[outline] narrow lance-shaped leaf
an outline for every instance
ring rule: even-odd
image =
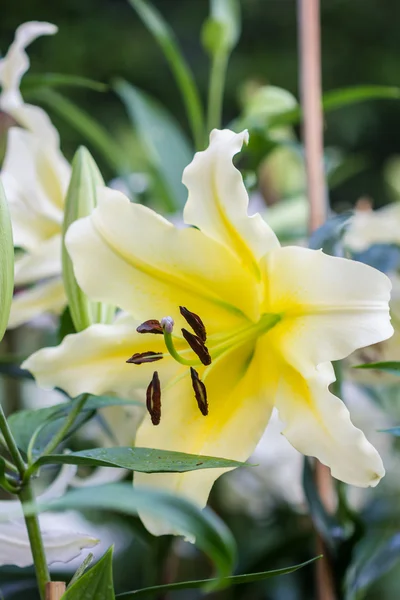
[[[142,20],[154,37],[160,46],[170,66],[182,95],[191,129],[193,137],[194,144],[198,150],[203,149],[204,138],[204,115],[199,93],[192,73],[186,61],[179,48],[173,31],[163,18],[156,8],[144,0],[129,0],[131,6],[135,9]]]
[[[81,600],[85,599],[96,600],[114,600],[115,598],[113,583],[112,558],[113,554],[113,547],[111,547],[97,563],[82,575],[73,583],[68,588],[62,597],[63,600]]]
[[[400,361],[383,361],[381,362],[376,362],[366,363],[354,366],[353,368],[360,369],[365,369],[380,370],[395,375],[400,376]]]
[[[186,581],[150,587],[123,593],[116,596],[117,599],[124,600],[133,600],[140,597],[148,597],[157,596],[166,592],[189,589],[207,588],[218,580],[212,579],[202,580]],[[318,560],[322,556],[318,556],[299,564],[284,568],[262,572],[238,575],[231,576],[223,579],[221,583],[226,587],[241,584],[247,584],[275,577],[292,573]]]
[[[181,181],[183,170],[191,160],[193,153],[189,143],[178,124],[162,105],[134,86],[123,80],[117,80],[114,85],[116,91],[125,105],[127,112],[138,135],[147,161],[153,174],[160,182],[165,191],[168,202],[167,211],[172,212],[182,209],[187,197],[187,191]]]
[[[40,458],[36,463],[38,467],[43,464],[71,464],[89,466],[117,467],[147,473],[174,472],[184,472],[208,468],[236,468],[246,464],[233,460],[199,455],[195,455],[172,451],[147,448],[115,447],[113,448],[97,448],[65,454],[47,455]]]
[[[14,255],[12,229],[10,216],[7,202],[2,184],[0,183],[0,342],[3,337],[8,323],[13,293],[14,279]]]
[[[99,302],[91,301],[81,289],[78,284],[75,277],[72,263],[65,246],[65,236],[69,226],[76,220],[90,214],[97,204],[97,188],[105,184],[95,162],[86,148],[82,147],[77,150],[72,163],[72,174],[66,198],[63,228],[63,236],[62,259],[64,284],[69,304],[70,312],[76,331],[80,331],[95,323],[110,323],[115,313],[115,308]]]

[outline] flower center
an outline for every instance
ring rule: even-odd
[[[192,329],[193,333],[184,328],[181,329],[183,337],[190,347],[179,351],[175,346],[173,336],[174,320],[171,316],[163,317],[160,321],[152,319],[141,324],[137,329],[138,333],[163,334],[166,348],[169,354],[180,364],[189,366],[194,394],[200,411],[205,417],[208,413],[208,406],[206,389],[197,372],[194,368],[203,365],[208,366],[216,359],[225,353],[248,342],[253,341],[274,327],[282,318],[280,314],[266,313],[262,314],[258,322],[244,326],[225,335],[216,334],[207,339],[206,327],[200,317],[181,305],[180,312]],[[155,371],[147,392],[147,407],[154,425],[159,424],[161,415],[161,391],[157,372]],[[141,364],[160,360],[164,357],[164,353],[160,352],[147,351],[135,354],[126,362],[136,364]],[[191,357],[192,352],[196,354],[197,358]]]

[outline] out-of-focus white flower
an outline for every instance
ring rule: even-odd
[[[367,249],[374,244],[395,244],[400,245],[400,203],[393,203],[376,210],[356,210],[344,237],[344,244],[352,250],[356,252],[361,252]]]
[[[12,564],[22,568],[33,564],[33,560],[26,528],[23,518],[22,509],[19,501],[0,501],[0,566]],[[99,540],[91,536],[73,531],[63,518],[63,526],[59,527],[60,521],[59,515],[49,513],[44,516],[40,516],[39,520],[48,564],[56,562],[68,562],[80,554],[82,549],[94,547]],[[41,501],[48,501],[62,496],[75,475],[77,467],[66,464],[61,470],[58,476],[52,484],[37,500]],[[6,522],[7,515],[12,515],[12,520]]]
[[[29,68],[30,64],[29,58],[25,50],[34,40],[43,35],[51,35],[56,33],[58,28],[52,23],[32,21],[22,24],[17,28],[14,39],[6,54],[0,61],[0,84],[1,88],[0,101],[0,109],[13,117],[17,124],[40,136],[42,143],[50,142],[54,145],[58,144],[58,134],[45,111],[39,107],[25,103],[20,91],[20,81]]]
[[[49,23],[30,22],[22,25],[16,31],[15,39],[4,58],[0,62],[0,83],[2,87],[0,98],[0,108],[12,116],[20,127],[12,127],[8,133],[7,147],[1,175],[10,208],[15,246],[23,251],[15,260],[15,286],[22,289],[16,293],[12,304],[9,327],[15,327],[47,311],[58,314],[67,303],[61,277],[61,234],[64,200],[71,172],[70,166],[60,151],[58,133],[43,109],[24,103],[19,87],[21,79],[30,64],[24,48],[39,36],[56,33],[57,27]]]

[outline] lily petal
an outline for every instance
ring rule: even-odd
[[[49,513],[46,519],[39,518],[47,562],[49,564],[56,562],[68,562],[79,555],[84,548],[90,548],[96,545],[100,541],[91,536],[72,531],[65,522],[65,529],[58,529],[54,527],[55,522],[60,521],[60,515]],[[0,566],[7,565],[15,565],[22,568],[33,564],[33,560],[28,536],[25,524],[22,520],[16,522],[0,523]],[[51,529],[48,524],[48,518],[50,514],[53,518]]]
[[[173,385],[168,385],[162,391],[162,415],[160,424],[155,428],[152,424],[147,416],[138,431],[136,442],[138,446],[180,451],[199,455],[199,463],[202,454],[245,461],[251,454],[262,436],[269,419],[278,378],[278,374],[271,361],[267,370],[265,360],[270,356],[265,339],[260,339],[255,349],[249,344],[217,359],[202,376],[208,393],[209,414],[205,417],[199,412],[188,373]],[[184,496],[202,507],[206,504],[210,490],[215,480],[229,469],[206,469],[187,473],[149,474],[135,473],[134,484],[159,488]],[[156,520],[145,514],[140,514],[145,526],[155,535],[180,532],[172,531],[162,519]]]
[[[38,283],[32,287],[15,294],[12,302],[8,328],[12,329],[25,323],[46,312],[50,312],[54,314],[60,314],[67,303],[63,283],[61,278],[55,278],[50,280]]]
[[[397,201],[375,211],[371,210],[356,210],[350,222],[349,227],[344,237],[344,244],[356,252],[361,252],[367,249],[374,244],[393,244],[400,245],[400,206]]]
[[[17,287],[29,284],[46,278],[61,275],[61,234],[54,236],[40,244],[36,251],[31,253],[27,253],[16,259],[15,264],[15,269],[14,280]]]
[[[212,130],[209,147],[204,151],[196,154],[192,162],[184,171],[182,180],[189,192],[188,198],[184,211],[185,223],[198,227],[204,233],[220,243],[234,253],[239,261],[244,264],[259,277],[258,261],[268,251],[280,245],[272,230],[258,213],[250,218],[247,214],[249,199],[241,174],[232,163],[233,156],[241,150],[243,142],[247,143],[249,134],[246,130],[238,134],[228,130]]]
[[[70,166],[58,148],[44,144],[42,137],[14,126],[9,130],[7,148],[2,171],[2,179],[9,203],[12,218],[14,239],[15,245],[27,249],[35,249],[37,244],[59,232],[63,217],[63,209],[64,199],[70,175]]]
[[[220,331],[243,323],[243,313],[258,319],[257,289],[255,280],[235,259],[230,252],[194,228],[178,229],[165,219],[146,207],[132,203],[120,192],[105,188],[99,190],[99,205],[90,216],[73,223],[67,232],[66,243],[73,262],[78,283],[85,292],[94,299],[118,306],[142,321],[171,314],[182,328],[186,323],[178,313],[180,304],[201,316],[208,330]]]
[[[320,251],[303,248],[284,247],[270,253],[265,257],[267,294],[264,306],[265,312],[277,312],[282,315],[282,320],[271,332],[282,354],[292,365],[304,355],[304,349],[307,348],[307,357],[313,365],[328,361],[343,359],[355,350],[387,339],[394,333],[390,323],[388,302],[390,298],[391,283],[387,276],[367,265],[346,259],[329,256]]]
[[[58,145],[58,134],[45,111],[36,106],[25,104],[19,89],[20,83],[23,76],[29,68],[30,63],[25,48],[37,38],[43,35],[51,35],[56,33],[58,29],[55,25],[45,22],[32,21],[23,24],[17,28],[14,40],[5,56],[0,61],[0,83],[2,90],[0,97],[0,108],[4,111],[10,113],[17,121],[21,125],[41,135],[43,141]]]
[[[284,368],[277,395],[276,404],[280,417],[286,426],[282,433],[297,450],[306,455],[316,457],[324,464],[330,467],[332,475],[341,481],[361,487],[376,486],[385,473],[382,461],[377,451],[368,441],[363,432],[352,424],[348,410],[343,402],[329,391],[328,387],[335,379],[334,371],[331,363],[322,363],[305,377],[289,365]]]
[[[168,355],[158,362],[139,365],[126,364],[127,359],[133,354],[151,350],[163,352],[165,348],[162,336],[144,336],[136,333],[136,327],[139,323],[129,323],[123,322],[110,325],[96,324],[91,326],[79,333],[66,336],[59,346],[52,348],[44,348],[33,354],[22,364],[22,368],[26,369],[33,373],[38,384],[45,389],[60,387],[73,397],[83,393],[90,393],[98,395],[111,392],[125,398],[145,399],[144,391],[148,385],[155,370],[159,371],[161,377],[174,376],[177,369],[183,368]]]

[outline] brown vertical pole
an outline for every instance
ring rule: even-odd
[[[48,582],[46,585],[46,600],[61,600],[61,599],[64,594],[66,590],[66,584],[63,582]]]
[[[303,135],[307,176],[307,187],[309,203],[309,228],[310,234],[325,222],[327,215],[327,201],[323,159],[323,127],[321,73],[320,0],[298,0],[298,30],[300,61],[300,71],[301,97],[303,120]],[[317,540],[318,552],[325,556],[316,563],[316,576],[317,596],[318,600],[336,600],[334,581],[328,554],[322,539],[318,535]],[[321,500],[328,511],[332,511],[334,507],[334,494],[333,485],[329,469],[316,460],[315,480]]]

